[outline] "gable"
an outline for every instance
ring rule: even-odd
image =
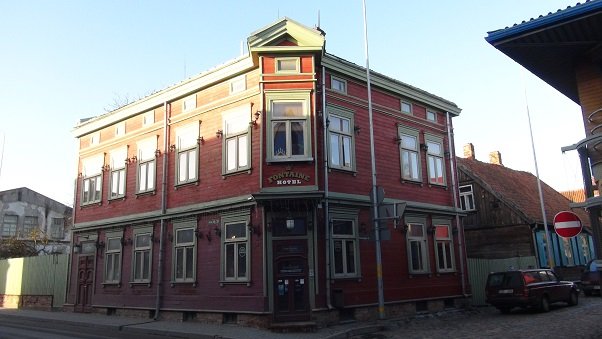
[[[274,23],[251,34],[247,40],[250,51],[266,49],[272,47],[298,47],[306,49],[321,50],[324,46],[325,39],[323,32],[317,29],[313,29],[298,23],[295,21],[285,17]]]

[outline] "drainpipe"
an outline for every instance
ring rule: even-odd
[[[322,65],[322,114],[323,136],[323,147],[324,169],[324,207],[325,229],[325,239],[326,261],[326,296],[328,309],[333,309],[331,301],[331,262],[330,239],[329,203],[328,158],[328,151],[327,144],[328,140],[327,135],[328,131],[327,120],[326,99],[325,78],[325,67]]]
[[[163,276],[163,260],[164,247],[165,219],[167,199],[167,168],[169,137],[169,118],[170,104],[164,101],[164,118],[163,135],[164,139],[163,156],[162,189],[161,202],[161,218],[160,225],[159,248],[158,270],[157,277],[156,304],[153,321],[158,319],[161,303],[162,276]]]
[[[465,297],[467,296],[466,290],[465,273],[464,260],[466,252],[464,250],[464,236],[463,227],[460,222],[460,218],[458,212],[459,207],[458,200],[458,186],[456,180],[456,172],[457,168],[456,163],[456,158],[454,148],[452,143],[453,135],[451,124],[451,120],[449,112],[446,112],[448,141],[448,148],[450,151],[450,162],[452,181],[452,192],[454,203],[456,223],[456,226],[458,230],[458,247],[460,251],[460,273],[462,288],[462,292]]]

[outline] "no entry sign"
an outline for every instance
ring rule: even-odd
[[[563,211],[556,214],[554,218],[554,227],[556,232],[560,237],[569,238],[573,237],[577,235],[581,232],[582,228],[582,224],[580,219],[575,213],[568,211]]]

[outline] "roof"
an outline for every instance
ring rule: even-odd
[[[574,73],[574,61],[583,56],[602,53],[600,46],[602,39],[602,0],[591,0],[549,13],[509,27],[489,32],[486,41],[572,100],[579,104],[578,90]]]
[[[520,215],[522,214],[529,224],[544,224],[537,185],[537,177],[528,172],[515,170],[502,166],[465,158],[457,158],[458,170],[463,172],[509,207]],[[584,226],[589,226],[589,216],[583,208],[569,208],[571,201],[541,180],[547,224],[551,225],[556,214],[561,211],[570,210],[579,216]]]

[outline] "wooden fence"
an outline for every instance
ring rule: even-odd
[[[500,271],[504,271],[512,269],[524,269],[537,267],[537,262],[534,256],[528,257],[520,257],[501,259],[485,259],[467,258],[469,278],[472,292],[472,305],[479,306],[486,305],[485,286],[488,274],[491,272]]]
[[[65,294],[67,282],[67,273],[69,258],[69,254],[50,255],[0,260],[0,307],[7,307],[14,308],[21,307],[45,309],[55,307],[62,307],[65,299]]]

